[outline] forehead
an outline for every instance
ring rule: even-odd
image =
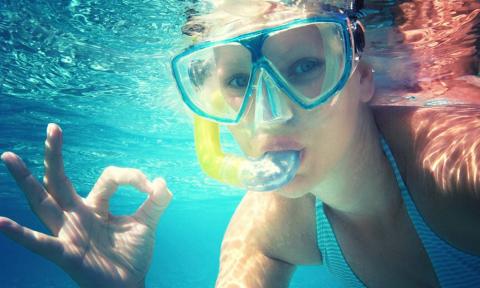
[[[207,41],[213,41],[222,39],[235,37],[247,33],[264,29],[275,27],[291,21],[295,19],[311,17],[315,14],[307,11],[307,10],[294,7],[277,6],[274,8],[255,15],[245,16],[240,16],[231,14],[223,21],[219,20],[219,22],[210,29],[204,40]]]

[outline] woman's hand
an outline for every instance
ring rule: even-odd
[[[163,180],[158,178],[151,183],[140,170],[126,168],[110,167],[106,168],[87,197],[83,198],[79,196],[64,173],[63,161],[61,152],[62,140],[62,132],[59,126],[51,123],[47,129],[47,138],[45,144],[45,168],[44,185],[40,184],[32,175],[21,159],[11,152],[6,152],[1,157],[17,184],[25,194],[31,208],[51,232],[51,236],[26,228],[7,218],[0,217],[0,231],[16,242],[52,261],[61,267],[82,287],[130,287],[143,286],[145,277],[149,267],[154,245],[156,227],[158,220],[170,201],[172,196]],[[148,198],[132,216],[113,216],[109,211],[109,199],[120,185],[132,185],[141,191],[149,194]]]

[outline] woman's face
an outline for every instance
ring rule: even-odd
[[[267,151],[299,150],[301,161],[297,174],[291,182],[276,191],[285,197],[296,198],[315,191],[315,186],[319,184],[353,146],[367,115],[367,109],[362,109],[370,99],[373,93],[373,85],[371,69],[365,64],[360,62],[342,90],[326,103],[311,110],[301,108],[279,89],[275,97],[287,107],[289,112],[288,120],[269,123],[260,123],[254,113],[259,109],[255,104],[258,92],[254,87],[246,113],[239,123],[228,127],[246,155],[252,157],[260,157]],[[295,80],[287,80],[305,95],[317,95],[315,91],[321,90],[324,77],[335,65],[326,65],[328,59],[343,53],[343,45],[334,45],[339,42],[332,41],[338,31],[322,31],[322,27],[307,26],[303,29],[285,33],[280,37],[271,37],[265,40],[261,49],[262,55],[274,64],[276,69],[284,78],[302,76]],[[214,83],[207,83],[214,90],[220,91],[225,101],[220,107],[228,106],[235,111],[239,111],[252,67],[250,52],[244,47],[239,45],[215,49],[216,71],[213,75]],[[233,32],[233,36],[271,27],[268,22],[257,22],[250,27],[244,26]],[[343,67],[343,60],[336,58],[330,63],[338,63],[337,66]],[[306,16],[299,14],[297,19]],[[343,70],[334,73],[342,74]],[[292,20],[287,19],[283,24]]]
[[[255,116],[256,107],[255,103],[256,91],[252,94],[248,110],[238,125],[229,126],[230,130],[246,155],[252,157],[260,157],[267,151],[290,150],[300,150],[301,163],[295,178],[288,184],[276,192],[288,197],[299,197],[313,191],[315,187],[341,159],[351,147],[354,136],[359,129],[365,109],[360,109],[364,102],[368,101],[372,94],[372,85],[371,72],[364,64],[360,63],[341,92],[325,104],[311,110],[302,109],[281,92],[277,98],[285,103],[291,112],[288,121],[265,123],[259,123]],[[282,70],[288,71],[292,69],[297,72],[296,63],[305,64],[303,58],[309,61],[306,66],[300,67],[302,73],[308,71],[308,75],[302,77],[314,77],[321,80],[326,68],[316,64],[323,62],[322,42],[329,39],[318,39],[318,44],[311,41],[313,33],[310,28],[299,32],[287,34],[282,38],[275,38],[275,41],[266,41],[262,48],[262,54],[272,61],[284,76]],[[217,61],[226,61],[221,67],[232,67],[235,71],[234,75],[240,75],[243,68],[247,74],[251,67],[244,67],[249,61],[249,55],[243,55],[245,61],[237,61],[242,55],[233,49],[226,51],[217,51]],[[237,107],[241,104],[236,102],[235,89],[246,85],[246,80],[239,77],[224,83],[231,83],[232,96],[229,105]],[[302,86],[307,95],[309,90],[318,90],[322,80]],[[236,59],[238,64],[232,65],[232,59]],[[227,74],[233,74],[228,72],[226,68],[223,72]],[[223,91],[225,96],[229,91]]]

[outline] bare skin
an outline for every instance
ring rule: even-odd
[[[343,148],[350,153],[337,153],[345,156],[336,160],[339,166],[330,168],[333,172],[324,177],[322,183],[335,182],[340,169],[344,173],[340,178],[358,180],[345,182],[334,189],[309,184],[309,178],[319,176],[308,171],[318,171],[304,166],[316,164],[305,161],[300,170],[300,177],[282,190],[269,193],[247,192],[232,219],[222,244],[221,264],[216,287],[287,287],[296,265],[322,264],[322,256],[316,244],[315,203],[316,197],[324,201],[326,213],[332,225],[347,260],[359,278],[370,287],[438,287],[432,267],[403,207],[395,181],[379,146],[373,145],[367,139],[377,139],[379,132],[374,124],[376,122],[392,148],[403,176],[420,211],[434,231],[453,245],[476,255],[480,254],[478,228],[480,202],[473,192],[479,190],[465,181],[457,183],[457,190],[465,189],[465,193],[447,194],[449,197],[437,197],[445,192],[432,177],[419,178],[414,175],[428,175],[428,167],[419,166],[416,150],[422,150],[428,142],[416,125],[404,125],[419,114],[381,109],[375,111],[376,120],[368,109],[360,109],[358,113],[342,113],[340,118],[354,114],[366,121],[353,120],[356,141]],[[140,171],[122,168],[108,168],[100,178],[87,199],[78,196],[64,175],[61,154],[61,131],[58,126],[52,126],[46,141],[45,165],[45,190],[30,174],[19,158],[12,153],[3,154],[2,158],[28,199],[32,209],[52,232],[51,236],[32,231],[4,217],[0,222],[0,230],[13,240],[59,265],[83,288],[101,284],[127,287],[142,286],[149,265],[154,239],[156,222],[172,197],[161,179],[149,183]],[[108,200],[117,185],[132,185],[151,195],[142,208],[132,217],[114,217],[108,213]],[[372,93],[368,70],[360,67],[347,86],[343,97],[354,102],[344,102],[340,99],[333,105],[347,105],[341,109],[334,106],[328,109],[344,111],[349,105],[361,107],[370,97],[360,97]],[[249,150],[263,145],[255,146],[243,141],[244,149],[253,154],[260,151]],[[261,139],[268,141],[268,135],[279,136],[272,127]],[[344,167],[361,168],[352,171]],[[366,182],[361,179],[380,179]],[[233,131],[238,136],[243,130]],[[341,127],[349,127],[343,121]],[[356,200],[346,203],[344,199]],[[287,127],[284,131],[296,130]],[[390,172],[380,175],[379,171]]]
[[[273,193],[261,193],[249,192],[238,207],[225,236],[222,248],[221,270],[217,283],[217,287],[230,287],[229,284],[240,283],[239,287],[286,287],[296,265],[322,264],[322,258],[316,244],[315,199],[311,194],[297,199],[289,199]],[[392,226],[383,226],[376,219],[365,219],[361,222],[356,218],[329,207],[326,212],[333,227],[347,261],[360,279],[370,287],[438,287],[438,282],[422,245],[402,205],[396,215],[390,219]],[[438,185],[431,179],[416,180],[407,178],[407,186],[411,187],[410,192],[415,200],[421,214],[426,216],[427,222],[439,236],[449,241],[453,246],[476,255],[480,255],[480,234],[478,230],[480,200],[472,194],[462,195],[458,194],[447,197],[432,197],[432,193],[438,195]],[[399,150],[394,150],[395,154],[409,162],[399,167],[403,170],[419,171],[419,168],[412,154],[404,154]],[[393,146],[406,140],[400,135],[388,137]],[[455,209],[445,210],[441,207],[452,207],[452,201]],[[447,220],[448,225],[442,225],[447,218],[456,220]]]
[[[50,231],[52,235],[47,235],[22,226],[10,219],[4,217],[0,217],[0,231],[17,243],[55,263],[67,273],[82,287],[142,287],[150,262],[154,245],[156,225],[163,211],[167,207],[172,196],[162,179],[158,178],[151,183],[140,170],[127,168],[109,167],[105,169],[87,198],[80,198],[64,173],[61,151],[62,141],[62,130],[56,125],[50,123],[45,144],[45,167],[44,186],[35,179],[20,158],[11,152],[2,154],[2,159],[13,177],[27,198],[31,208]],[[108,200],[120,185],[131,185],[150,196],[134,214],[129,216],[113,216],[109,211]]]
[[[320,199],[346,259],[357,276],[369,287],[438,287],[438,282],[430,262],[403,205],[395,178],[378,142],[379,132],[384,135],[391,146],[404,179],[420,211],[435,232],[454,246],[480,256],[480,233],[477,228],[480,221],[480,206],[477,168],[480,164],[475,156],[471,165],[459,165],[463,173],[476,176],[458,180],[454,185],[442,185],[442,173],[436,173],[436,165],[424,165],[436,154],[428,152],[430,129],[418,132],[419,123],[432,118],[428,114],[418,119],[412,114],[379,109],[373,113],[366,105],[374,93],[371,71],[365,62],[358,67],[338,97],[315,110],[305,111],[289,103],[293,116],[291,120],[280,125],[262,126],[255,125],[253,108],[237,126],[229,128],[245,153],[250,156],[257,156],[267,151],[289,148],[284,139],[294,140],[304,151],[305,156],[298,173],[291,183],[277,191],[266,193],[248,192],[235,212],[224,238],[216,287],[287,287],[296,265],[323,264],[323,258],[316,243],[315,200]],[[2,158],[29,200],[32,208],[51,231],[53,236],[38,234],[5,218],[0,219],[0,230],[17,242],[55,262],[82,286],[142,286],[151,256],[155,223],[167,205],[171,196],[161,179],[150,184],[139,171],[111,168],[106,171],[87,199],[80,199],[64,176],[60,150],[60,129],[56,126],[47,140],[46,159],[46,190],[36,183],[19,159],[12,154],[4,154]],[[116,218],[108,214],[108,199],[115,189],[105,183],[117,185],[130,184],[151,195],[143,207],[132,217]],[[454,153],[442,156],[453,159],[465,159],[453,148]],[[273,45],[264,52],[273,54],[280,45]],[[480,134],[473,127],[464,133]],[[474,156],[480,154],[479,148],[474,148]],[[469,147],[480,147],[473,141]],[[285,59],[286,55],[279,55],[278,59]],[[416,151],[427,151],[423,156]],[[460,193],[450,193],[457,190],[465,190]]]
[[[258,287],[286,287],[296,265],[322,264],[322,258],[316,244],[315,197],[323,201],[325,212],[332,226],[347,261],[357,276],[369,287],[439,287],[438,282],[429,259],[408,216],[390,167],[378,144],[374,145],[366,139],[377,139],[381,131],[391,146],[404,179],[419,210],[428,224],[437,234],[455,247],[480,256],[480,234],[477,228],[480,221],[480,199],[475,193],[478,189],[478,177],[457,182],[455,193],[448,193],[431,175],[431,166],[421,166],[425,157],[419,157],[419,152],[428,148],[433,142],[425,136],[437,123],[424,127],[424,131],[418,131],[420,118],[448,121],[453,125],[458,118],[452,111],[445,114],[449,116],[439,120],[438,115],[422,115],[422,111],[416,112],[377,108],[373,117],[372,110],[363,110],[361,117],[367,121],[354,121],[366,126],[354,130],[363,132],[355,135],[357,141],[345,150],[346,156],[337,160],[341,167],[325,177],[323,182],[335,182],[336,175],[343,179],[343,185],[311,186],[310,190],[297,190],[288,186],[282,190],[270,193],[249,192],[238,207],[225,236],[222,251],[220,272],[217,287]],[[352,91],[367,91],[368,74],[361,70],[349,82],[342,97],[356,97]],[[244,149],[254,154],[260,142],[242,138]],[[460,164],[464,174],[475,175],[478,160],[470,165]],[[470,124],[461,122],[458,126],[470,125],[469,133],[477,136],[480,132],[475,125],[475,118],[471,118]],[[272,138],[277,136],[276,131],[299,130],[288,127],[280,127],[269,131]],[[465,147],[476,147],[476,137],[471,137],[470,144],[464,143]],[[460,161],[469,159],[457,153],[446,157],[457,157]],[[288,185],[305,185],[306,179]],[[236,131],[232,128],[234,135],[242,135],[242,131]],[[311,191],[299,196],[299,191]],[[349,105],[339,100],[338,105]],[[349,167],[358,167],[353,172]],[[374,123],[379,123],[379,131]],[[309,136],[316,132],[308,131]],[[300,171],[313,171],[306,168]],[[478,148],[473,153],[480,153]],[[345,199],[351,199],[348,204]]]

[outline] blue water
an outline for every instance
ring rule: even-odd
[[[219,250],[224,230],[244,191],[229,188],[205,177],[197,165],[193,145],[191,118],[181,104],[170,75],[169,60],[186,43],[179,31],[184,18],[185,2],[173,0],[140,1],[10,1],[0,0],[0,152],[13,151],[22,157],[35,176],[40,180],[43,175],[43,147],[46,127],[49,122],[59,123],[64,131],[64,150],[65,170],[80,195],[86,196],[102,170],[109,165],[139,168],[151,179],[158,176],[164,177],[174,195],[174,199],[160,221],[152,264],[146,280],[147,287],[213,287],[218,268]],[[0,287],[76,287],[75,283],[63,272],[53,264],[17,245],[0,234]],[[29,209],[26,199],[10,177],[5,167],[0,165],[0,215],[12,218],[20,224],[46,233],[46,229]],[[336,287],[335,283],[322,267],[300,267],[291,283],[291,287]],[[129,188],[121,188],[111,201],[114,214],[131,214],[145,198],[143,194]],[[222,141],[228,151],[238,151],[230,136],[224,132]]]

